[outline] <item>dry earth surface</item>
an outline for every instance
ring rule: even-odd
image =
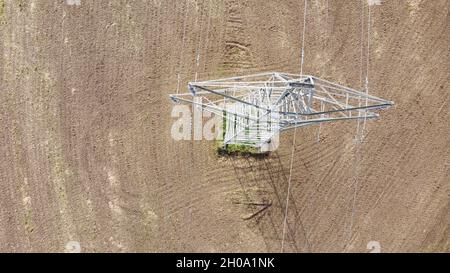
[[[219,157],[211,141],[173,141],[170,132],[174,120],[171,116],[172,104],[167,96],[176,89],[179,72],[182,89],[198,73],[199,80],[273,70],[299,73],[303,19],[303,0],[262,1],[258,0],[138,0],[134,1],[76,0],[0,0],[0,252],[57,252],[72,251],[95,252],[280,252],[293,132],[282,135],[280,148],[268,157]],[[371,6],[369,92],[396,102],[395,107],[383,112],[381,119],[368,122],[364,141],[360,146],[355,142],[356,124],[344,122],[323,126],[318,142],[316,126],[298,129],[284,252],[369,252],[370,241],[378,241],[383,252],[450,252],[450,65],[450,0],[384,0]],[[362,0],[308,0],[304,72],[361,89],[361,57],[366,58],[367,4],[361,21]],[[271,202],[271,206],[255,217],[245,220],[260,208],[249,203]],[[196,57],[198,49],[200,58],[198,67]]]

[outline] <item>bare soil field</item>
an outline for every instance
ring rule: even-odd
[[[174,141],[170,133],[174,119],[171,115],[173,105],[168,96],[176,90],[179,72],[182,91],[198,73],[199,80],[267,71],[300,72],[303,13],[303,0],[266,1],[252,0],[116,0],[48,0],[0,0],[0,252],[60,252],[78,250],[87,252],[280,252],[293,132],[282,135],[280,148],[266,157],[218,156],[211,141]],[[297,130],[286,237],[284,252],[369,252],[370,242],[378,242],[382,252],[450,252],[450,2],[446,0],[384,0],[371,7],[369,93],[395,102],[395,107],[383,112],[380,120],[368,121],[364,141],[359,147],[355,142],[356,124],[344,122],[324,125],[317,142],[317,126]],[[304,71],[354,88],[362,88],[361,57],[365,58],[367,39],[367,3],[363,22],[361,0],[308,0]],[[268,202],[272,205],[254,217],[247,219],[260,208],[250,203]]]

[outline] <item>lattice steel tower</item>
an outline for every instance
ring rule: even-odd
[[[223,117],[223,123],[224,134],[223,145],[236,144],[250,146],[264,150],[276,134],[298,127],[330,122],[346,120],[371,119],[380,116],[375,111],[387,108],[393,105],[393,102],[389,101],[334,83],[312,76],[273,72],[214,80],[188,83],[189,93],[169,95],[173,101],[179,103],[188,103]]]

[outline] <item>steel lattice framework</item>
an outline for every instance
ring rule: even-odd
[[[173,101],[179,103],[188,103],[223,117],[225,133],[224,134],[223,145],[232,144],[247,145],[260,148],[271,141],[276,134],[298,127],[336,121],[347,120],[372,119],[380,116],[375,111],[393,106],[393,102],[389,101],[331,82],[313,76],[273,72],[214,80],[189,83],[189,93],[169,95]]]

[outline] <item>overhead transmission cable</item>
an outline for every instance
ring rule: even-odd
[[[210,34],[211,20],[212,6],[211,4],[212,0],[209,0],[208,18],[206,32],[205,50],[205,59],[207,59],[208,55],[208,51],[210,39],[209,40]],[[207,63],[205,60],[203,67],[204,65],[203,69],[205,72],[207,67]]]
[[[180,53],[179,64],[177,79],[177,87],[176,91],[177,95],[179,93],[181,77],[181,72],[183,61],[185,44],[185,40],[187,25],[187,18],[189,6],[188,4],[188,0],[186,0],[185,3],[185,12],[183,28],[182,41],[182,45]]]
[[[363,70],[364,72],[364,20],[365,6],[364,1],[366,0],[361,0],[361,24],[360,45],[360,85],[362,89],[365,89]],[[360,130],[361,124],[360,125],[361,121],[359,118],[357,121],[357,130],[355,142],[361,142]],[[359,101],[358,105],[360,108],[361,104],[361,99],[359,96]],[[358,111],[358,117],[360,117],[362,111]]]
[[[353,177],[354,181],[354,187],[352,203],[351,218],[350,217],[349,235],[347,243],[351,240],[353,233],[354,218],[356,213],[356,205],[357,195],[359,184],[359,176],[361,156],[361,145],[364,138],[364,132],[366,124],[367,116],[367,112],[365,111],[364,121],[362,130],[360,132],[360,128],[359,119],[358,122],[357,136],[356,143],[357,147],[355,152],[356,154],[354,168],[354,173]],[[366,93],[366,107],[368,103],[367,98],[368,93],[369,77],[370,55],[370,36],[371,16],[370,3],[368,6],[368,14],[367,37],[367,42],[366,65],[366,75],[365,79],[364,86]],[[363,86],[363,48],[364,26],[364,15],[365,7],[364,0],[361,0],[362,5],[361,22],[362,27],[361,36],[361,59],[360,78],[360,82]]]
[[[202,45],[201,47],[202,37],[202,31],[203,25],[202,14],[199,8],[199,14],[196,18],[196,25],[198,24],[199,18],[200,20],[199,31],[198,42],[196,50],[196,57],[195,62],[196,60],[195,67],[195,72],[194,81],[196,82],[198,78],[199,68],[200,63],[201,51]]]
[[[369,75],[370,63],[370,45],[371,25],[371,6],[372,5],[368,4],[368,16],[367,35],[367,52],[366,59],[367,57],[366,64],[366,77],[365,81],[366,101],[366,108],[368,105],[368,101],[369,83],[369,79],[370,73]],[[367,111],[365,111],[365,116],[363,126],[363,139],[365,133],[367,118]]]
[[[281,254],[284,250],[284,244],[286,232],[289,204],[289,200],[291,187],[292,173],[294,159],[296,139],[296,136],[297,126],[294,130],[294,134],[291,153],[289,173],[288,182],[288,186],[286,198],[285,209],[285,213],[284,217],[283,226],[281,246]],[[305,0],[304,3],[303,29],[302,36],[301,57],[300,74],[303,75],[304,57],[305,38],[306,30],[306,26],[307,4],[307,0]],[[307,241],[307,235],[305,232],[305,237]]]
[[[326,0],[326,37],[327,37],[325,45],[327,49],[328,60],[329,58],[330,60],[329,51],[330,51],[329,46],[330,37],[329,22],[329,0]],[[322,123],[319,123],[319,126],[317,134],[316,142],[318,143],[320,142],[320,138],[322,127]],[[321,112],[324,112],[324,104],[321,100]],[[324,62],[323,61],[324,65],[323,70],[326,70],[327,64]],[[322,114],[321,117],[324,118],[324,114]]]

